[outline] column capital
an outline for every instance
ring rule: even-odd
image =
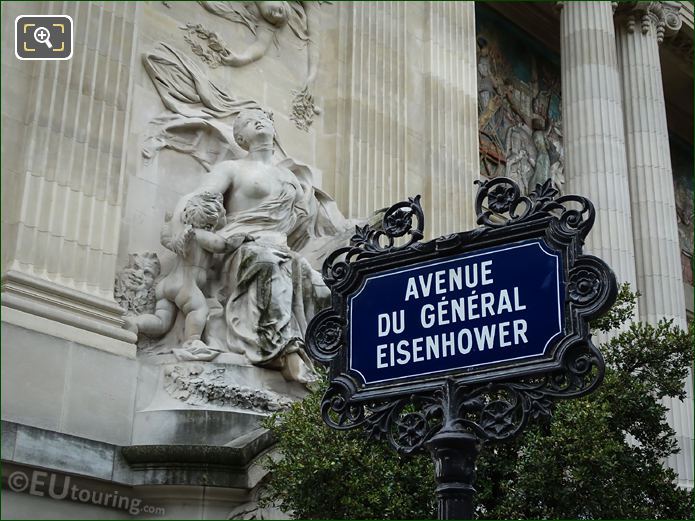
[[[633,1],[617,3],[617,9],[614,5],[614,11],[616,15],[616,19],[619,24],[624,24],[629,34],[634,33],[639,22],[641,34],[650,34],[656,37],[657,43],[662,43],[665,37],[673,37],[678,33],[682,25],[682,20],[680,14],[681,2],[677,1]]]

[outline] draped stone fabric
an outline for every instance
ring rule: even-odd
[[[242,351],[254,365],[266,365],[283,355],[301,351],[304,333],[308,320],[319,310],[328,304],[330,294],[319,275],[303,257],[291,250],[287,243],[287,234],[294,229],[298,221],[306,216],[306,209],[297,200],[296,187],[287,182],[278,196],[252,209],[229,216],[227,224],[219,233],[227,238],[240,233],[252,235],[256,241],[243,244],[226,258],[221,271],[222,293],[227,296],[225,308],[226,343],[233,351]]]
[[[237,100],[225,92],[209,79],[194,62],[168,44],[160,42],[154,49],[143,54],[143,64],[166,108],[175,113],[185,117],[216,118],[221,118],[237,115],[242,109],[258,109],[262,108],[253,100]]]

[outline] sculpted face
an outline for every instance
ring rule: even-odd
[[[262,2],[257,2],[261,14],[266,21],[273,25],[277,26],[284,25],[287,21],[288,15],[284,1],[264,1]]]
[[[243,111],[237,116],[233,127],[234,137],[238,145],[247,150],[253,142],[271,142],[275,134],[275,130],[272,121],[267,114],[258,110],[252,111]]]

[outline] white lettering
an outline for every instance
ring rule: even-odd
[[[422,337],[413,340],[412,345],[412,358],[413,362],[418,362],[425,361],[421,353],[422,351]]]
[[[489,350],[493,348],[493,338],[495,334],[496,325],[494,324],[490,326],[484,326],[481,328],[475,328],[474,330],[479,351],[484,351],[486,346]]]
[[[378,314],[378,336],[381,337],[388,335],[390,331],[390,318],[387,312],[386,314]]]
[[[523,343],[528,343],[528,340],[525,334],[527,330],[527,324],[525,320],[521,319],[513,321],[514,339],[514,343],[518,345],[520,343],[520,339],[523,338]]]
[[[389,367],[388,363],[382,361],[386,356],[385,349],[389,346],[386,344],[381,344],[377,346],[377,368],[379,369],[387,367]]]
[[[498,329],[500,344],[499,342],[500,347],[506,347],[512,344],[511,342],[506,340],[506,338],[509,334],[509,331],[507,329],[510,323],[508,322],[503,322],[498,325]]]
[[[511,312],[513,311],[508,292],[505,288],[500,291],[497,313],[498,314],[505,312]]]
[[[450,323],[449,319],[447,318],[448,312],[448,308],[446,307],[449,301],[441,301],[437,303],[437,313],[438,325],[446,325]]]
[[[478,305],[477,300],[478,302],[479,296],[477,295],[470,295],[468,298],[468,320],[472,320],[480,318],[480,316],[477,311]]]
[[[481,285],[488,285],[493,283],[493,279],[487,277],[493,273],[491,268],[492,260],[491,260],[481,262]]]
[[[421,309],[421,324],[423,328],[430,328],[435,324],[434,306],[430,304],[425,304]]]
[[[443,357],[447,356],[447,350],[448,348],[452,357],[455,353],[455,340],[454,333],[453,332],[442,335],[442,340],[441,344],[442,350],[442,355]]]
[[[518,311],[526,309],[526,305],[521,305],[519,301],[519,289],[518,287],[514,287],[514,309]]]
[[[452,313],[452,322],[461,322],[465,320],[465,298],[459,298],[451,301]]]
[[[435,292],[437,294],[441,294],[446,292],[445,283],[445,270],[440,270],[435,273],[435,287],[436,285]]]
[[[425,284],[425,280],[422,275],[418,276],[419,281],[422,292],[422,296],[425,297],[429,296],[431,288],[432,278],[432,272],[427,275],[426,283]]]
[[[480,295],[481,301],[481,317],[491,316],[495,316],[494,307],[494,293],[484,293]]]
[[[463,286],[463,279],[461,267],[449,269],[449,291],[461,290]]]
[[[415,298],[415,299],[419,298],[419,295],[417,291],[417,286],[414,278],[412,277],[408,278],[406,293],[405,297],[405,301],[409,300],[411,296]]]
[[[472,336],[470,330],[464,328],[464,329],[460,330],[458,334],[458,349],[461,354],[467,354],[471,351],[472,347]],[[463,336],[465,335],[467,339],[466,348],[463,347]]]
[[[428,360],[432,358],[439,359],[439,337],[437,336],[431,337],[433,336],[426,336],[426,356]]]
[[[471,288],[477,286],[478,282],[478,264],[473,264],[465,266],[465,273],[466,287]]]
[[[398,353],[403,358],[398,358],[397,361],[398,364],[401,365],[407,364],[410,360],[410,352],[403,348],[408,347],[409,343],[405,340],[401,340],[397,345],[396,349],[397,349]]]

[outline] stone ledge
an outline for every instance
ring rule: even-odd
[[[42,316],[13,307],[9,307],[14,300],[13,296],[2,295],[2,322],[40,333],[58,338],[129,359],[135,359],[137,348],[134,342],[126,342],[97,333],[59,321],[49,319]]]
[[[2,302],[3,306],[48,319],[125,343],[135,344],[136,334],[122,328],[124,322],[122,318],[124,311],[114,302],[79,291],[20,271],[9,270],[2,277]]]
[[[268,429],[259,428],[223,446],[195,445],[135,445],[122,448],[123,458],[132,466],[154,464],[197,464],[227,466],[246,466],[257,456],[275,443],[272,434]]]
[[[66,473],[133,486],[166,485],[206,486],[249,490],[257,484],[265,473],[261,468],[259,459],[267,453],[274,443],[272,433],[266,429],[259,428],[233,440],[225,446],[195,445],[146,445],[120,446],[2,420],[1,425],[3,435],[2,462],[40,468],[58,473]]]

